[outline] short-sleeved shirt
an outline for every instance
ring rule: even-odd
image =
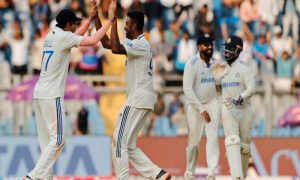
[[[137,39],[129,40],[131,39],[123,39],[122,43],[126,50],[127,57],[126,62],[126,72],[127,92],[127,96],[126,105],[135,107],[140,108],[153,109],[156,102],[156,96],[153,89],[153,73],[152,54],[149,43],[145,38],[145,34],[141,34]]]
[[[71,48],[79,45],[83,37],[75,34],[69,31],[63,31],[60,27],[55,27],[53,31],[49,32],[46,37],[44,42],[43,49],[42,67],[39,79],[35,87],[34,92],[34,99],[54,99],[58,97],[64,97],[64,93],[66,80],[68,72],[68,68],[70,59]]]

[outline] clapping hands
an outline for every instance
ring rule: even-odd
[[[114,20],[116,17],[116,9],[117,5],[116,4],[116,0],[111,0],[111,2],[109,6],[108,19],[110,21],[114,21]]]

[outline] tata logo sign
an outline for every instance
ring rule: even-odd
[[[54,174],[59,175],[100,175],[107,176],[111,175],[111,164],[110,143],[110,139],[107,137],[89,138],[86,137],[82,138],[68,138],[65,147],[53,168]],[[22,176],[26,175],[29,171],[33,169],[40,155],[40,151],[37,139],[35,138],[0,138],[0,176],[4,177],[15,176]]]

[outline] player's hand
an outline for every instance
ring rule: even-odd
[[[208,115],[207,111],[205,111],[201,113],[201,115],[205,122],[208,123],[211,121],[209,114]]]
[[[224,98],[226,99],[222,99],[222,103],[225,105],[228,110],[232,108],[233,106],[233,102],[232,104],[231,98]]]
[[[241,95],[238,95],[236,96],[232,98],[231,97],[231,102],[236,105],[241,105],[243,101],[243,99]]]
[[[90,13],[90,18],[92,18],[93,19],[98,17],[98,11],[97,4],[96,0],[91,0],[90,3],[91,8]]]
[[[110,21],[114,21],[116,17],[116,9],[117,5],[116,4],[116,0],[111,0],[111,2],[109,6],[108,16],[108,20]]]

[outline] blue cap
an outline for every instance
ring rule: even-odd
[[[65,25],[70,22],[77,22],[83,20],[80,18],[76,17],[75,13],[72,10],[68,9],[64,9],[60,11],[56,17],[56,20],[59,25]]]
[[[215,40],[215,38],[206,33],[204,33],[200,35],[197,40],[197,45],[208,42],[211,42]]]

